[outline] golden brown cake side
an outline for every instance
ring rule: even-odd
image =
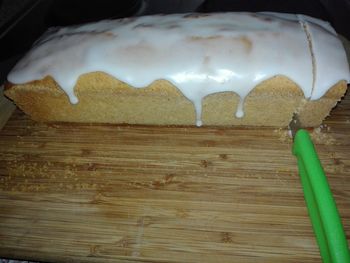
[[[79,104],[70,104],[68,97],[51,77],[21,85],[6,84],[5,95],[12,99],[23,111],[30,115],[32,119],[39,121],[51,121],[74,122],[146,124],[153,125],[196,125],[194,105],[173,85],[169,82],[164,80],[157,80],[147,87],[140,89],[133,88],[109,75],[101,72],[95,72],[80,76],[74,92],[79,99]],[[246,98],[244,104],[244,117],[238,119],[234,114],[239,102],[239,96],[232,92],[223,92],[210,95],[204,98],[202,115],[203,125],[231,126],[236,125],[286,127],[291,119],[294,112],[299,112],[303,127],[318,126],[344,94],[346,90],[346,81],[341,81],[332,87],[321,99],[314,101],[309,101],[305,99],[302,91],[294,82],[283,76],[277,76],[258,84]]]

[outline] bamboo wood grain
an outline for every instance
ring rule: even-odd
[[[72,124],[52,124],[34,123],[17,109],[0,133],[0,256],[4,257],[59,262],[321,262],[307,213],[299,180],[295,158],[291,153],[291,142],[285,131],[266,128],[262,129],[239,128],[235,129],[180,127],[160,127]],[[326,122],[329,128],[323,128],[321,132],[314,132],[314,140],[340,211],[349,240],[350,228],[350,96],[346,97],[333,112]]]

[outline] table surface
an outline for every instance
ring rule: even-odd
[[[303,198],[295,157],[291,153],[291,141],[286,131],[272,128],[159,127],[143,126],[76,124],[45,124],[32,121],[17,109],[0,132],[0,257],[60,262],[68,261],[89,262],[153,262],[321,262]],[[337,107],[322,127],[311,132],[335,198],[349,239],[350,229],[350,98],[349,94]]]

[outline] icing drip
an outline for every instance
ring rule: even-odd
[[[350,80],[349,71],[344,51],[333,29],[326,22],[302,15],[303,23],[307,24],[311,40],[318,40],[313,46],[319,74],[314,77],[308,39],[300,24],[300,16],[289,14],[265,13],[218,13],[214,14],[189,14],[161,15],[101,21],[101,22],[59,29],[52,29],[39,40],[33,48],[16,66],[7,77],[10,82],[18,84],[40,79],[48,75],[52,76],[68,96],[72,105],[79,102],[74,93],[74,87],[80,75],[98,71],[104,72],[136,88],[146,87],[156,80],[163,79],[171,82],[193,103],[196,113],[196,123],[199,127],[202,123],[202,101],[205,96],[219,92],[231,91],[239,95],[240,99],[236,113],[232,116],[241,119],[244,115],[244,100],[254,87],[262,81],[278,75],[287,76],[300,86],[306,98],[318,99],[334,84],[343,79]]]
[[[196,120],[196,126],[202,126],[202,117],[201,119],[202,113],[202,104],[201,100],[199,103],[199,101],[195,101],[194,108],[195,106]]]
[[[240,98],[239,103],[238,103],[235,115],[236,118],[242,118],[244,115],[244,99],[246,98]]]

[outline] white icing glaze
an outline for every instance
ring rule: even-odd
[[[315,81],[311,98],[311,100],[316,100],[322,97],[328,89],[334,85],[337,80],[345,80],[350,81],[349,66],[344,48],[335,31],[327,22],[320,23],[320,20],[306,16],[302,16],[312,40],[312,46],[315,64]]]
[[[263,13],[254,14],[248,13],[218,13],[205,15],[191,14],[160,15],[102,21],[97,23],[53,30],[43,36],[32,49],[16,66],[7,77],[10,82],[19,84],[43,78],[48,75],[52,76],[66,93],[72,103],[79,103],[74,93],[74,87],[79,76],[85,73],[100,71],[107,73],[136,88],[142,88],[159,79],[164,79],[173,83],[194,104],[197,115],[196,124],[201,125],[202,99],[207,95],[219,92],[232,91],[238,94],[241,99],[236,112],[236,117],[241,118],[244,114],[244,99],[254,87],[262,81],[277,75],[287,76],[300,86],[306,98],[318,99],[334,84],[343,79],[350,81],[349,70],[344,51],[332,28],[326,22],[304,16],[300,22],[300,16],[289,14]],[[313,88],[313,68],[309,43],[301,23],[306,23],[312,37],[317,71]]]

